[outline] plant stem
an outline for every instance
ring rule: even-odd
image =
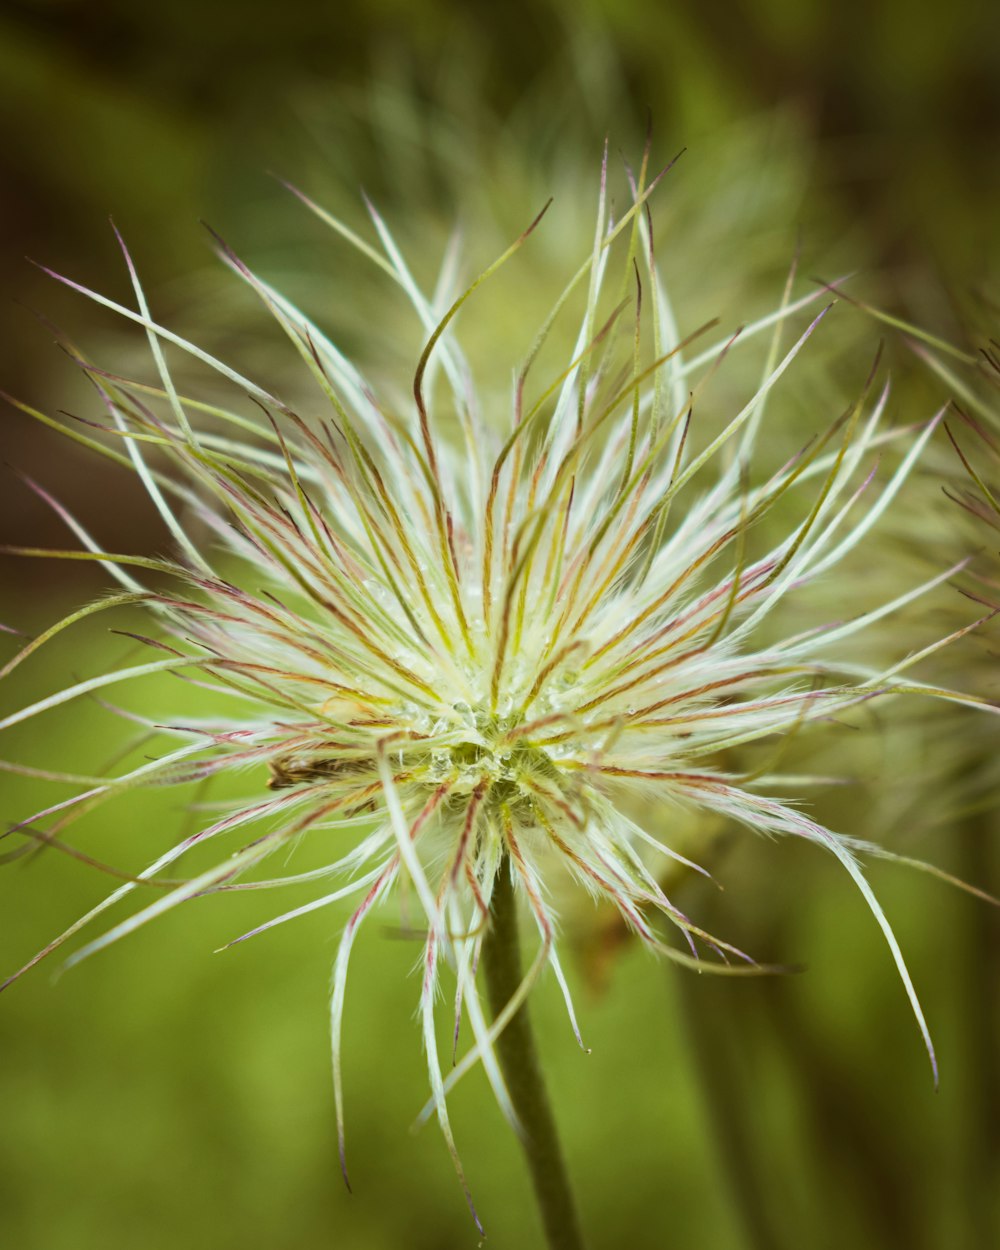
[[[747,1116],[739,1080],[733,1074],[734,1051],[729,1043],[732,1036],[732,1004],[728,1005],[728,1014],[713,1012],[717,986],[704,983],[708,980],[671,969],[671,984],[679,990],[691,1059],[702,1096],[722,1175],[729,1192],[748,1250],[774,1250],[782,1241],[775,1236],[759,1174],[761,1162],[759,1144]],[[730,992],[736,987],[725,985]]]
[[[1000,1112],[1000,1080],[995,1059],[1000,1031],[1000,1019],[992,979],[1000,949],[1000,922],[995,911],[976,900],[963,908],[964,923],[961,930],[965,951],[961,962],[967,1013],[964,1035],[966,1064],[968,1068],[964,1139],[969,1143],[969,1153],[962,1172],[967,1181],[965,1206],[968,1224],[968,1246],[995,1244],[1000,1230],[1000,1206],[996,1203],[994,1179],[1000,1160],[996,1130],[997,1117]],[[1000,821],[996,808],[971,812],[958,827],[961,870],[966,879],[996,894],[1000,883],[1000,862],[995,835]]]
[[[496,1040],[497,1057],[522,1131],[521,1139],[550,1250],[583,1250],[584,1244],[554,1118],[542,1075],[526,1003],[521,1006]],[[501,863],[492,897],[489,929],[483,944],[482,957],[489,1002],[495,1020],[519,987],[523,977],[517,922],[516,896],[507,858]]]

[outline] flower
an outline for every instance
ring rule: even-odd
[[[824,309],[783,352],[781,329],[819,296],[787,297],[773,314],[704,348],[711,325],[682,338],[656,267],[648,201],[661,176],[630,175],[631,205],[617,221],[610,216],[605,155],[593,248],[558,299],[517,369],[505,413],[482,399],[460,349],[455,320],[484,282],[529,241],[543,215],[456,299],[424,297],[380,216],[372,214],[384,256],[303,196],[304,203],[393,276],[427,332],[408,398],[368,382],[316,325],[219,242],[223,256],[288,334],[324,400],[291,405],[155,321],[127,251],[137,310],[60,279],[146,329],[158,381],[124,379],[76,356],[104,405],[106,441],[74,435],[137,472],[177,544],[176,560],[108,554],[40,487],[86,550],[53,554],[103,561],[122,591],[64,619],[7,664],[5,674],[57,631],[89,612],[141,603],[157,626],[155,636],[134,635],[156,658],[85,679],[5,718],[4,728],[94,691],[159,672],[174,672],[213,694],[213,716],[154,728],[175,744],[164,755],[43,809],[15,828],[32,839],[59,844],[38,822],[83,811],[137,785],[185,784],[232,773],[250,777],[257,794],[180,841],[41,951],[29,967],[198,847],[241,843],[75,952],[73,964],[193,897],[234,889],[313,884],[327,891],[263,922],[237,942],[342,899],[355,899],[335,960],[331,1010],[337,1115],[343,1156],[340,1033],[351,950],[364,919],[392,896],[415,893],[426,929],[420,1001],[432,1104],[457,1166],[446,1093],[478,1061],[504,1110],[515,1118],[493,1044],[546,966],[552,968],[577,1028],[555,941],[558,897],[570,883],[613,905],[642,942],[680,964],[732,973],[762,970],[746,953],[697,927],[664,892],[659,865],[684,859],[663,834],[664,812],[681,808],[735,821],[763,833],[800,836],[832,852],[858,885],[885,936],[933,1062],[931,1039],[898,945],[856,857],[879,848],[834,834],[770,792],[778,781],[727,772],[723,756],[739,745],[788,733],[895,689],[919,653],[882,672],[837,657],[839,645],[948,577],[947,572],[856,618],[775,637],[772,613],[818,578],[830,575],[889,507],[935,425],[928,424],[878,491],[872,485],[888,391],[871,392],[776,470],[753,480],[753,457],[771,395],[824,317]],[[476,974],[496,881],[509,873],[539,934],[538,951],[517,993],[491,1023],[485,1016]],[[711,378],[735,343],[769,341],[762,379],[738,410],[719,419],[712,413]],[[181,395],[166,358],[176,348],[212,368],[266,418]],[[457,1019],[468,1019],[474,1044],[445,1078],[435,1032],[435,1000],[445,966],[455,975]],[[319,867],[267,878],[257,872],[275,852],[333,832],[341,849]],[[575,309],[571,354],[553,368],[545,351]],[[764,518],[783,517],[796,498],[797,517],[775,543],[759,541]],[[221,553],[191,537],[198,526],[222,541]],[[176,590],[142,583],[141,572],[173,579]]]

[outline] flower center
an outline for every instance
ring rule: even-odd
[[[526,804],[539,785],[551,785],[559,780],[557,770],[545,749],[527,743],[518,737],[514,719],[485,713],[474,713],[470,709],[466,715],[471,733],[457,742],[435,746],[431,752],[428,782],[434,785],[450,782],[450,793],[455,796],[466,795],[482,789],[484,802],[493,809],[505,804],[512,808]]]

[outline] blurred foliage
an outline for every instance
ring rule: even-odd
[[[659,157],[689,146],[667,198],[664,263],[680,286],[686,316],[751,316],[773,305],[799,234],[805,274],[864,266],[871,297],[939,332],[961,336],[979,294],[996,290],[1000,196],[1000,10],[984,5],[734,3],[721,12],[693,2],[506,5],[481,20],[444,3],[175,5],[14,1],[0,13],[0,133],[9,172],[0,194],[0,283],[22,303],[114,345],[120,331],[24,263],[25,254],[118,297],[128,290],[106,216],[112,212],[137,253],[157,310],[192,333],[225,322],[218,350],[261,351],[238,295],[221,295],[199,216],[326,316],[360,354],[411,350],[369,283],[355,294],[349,265],[298,206],[264,171],[286,176],[356,223],[362,185],[410,243],[433,235],[439,256],[458,215],[505,242],[555,189],[562,225],[549,250],[555,282],[589,219],[602,140],[637,154],[650,110]],[[897,981],[876,929],[836,867],[813,852],[727,833],[713,862],[726,894],[687,883],[683,906],[763,959],[807,962],[808,975],[746,985],[662,971],[605,929],[568,918],[589,1058],[576,1049],[551,984],[532,1002],[592,1245],[706,1247],[986,1247],[1000,1239],[1000,1039],[996,987],[1000,939],[994,911],[933,881],[885,866],[871,874],[900,935],[938,1042],[944,1083],[936,1097]],[[407,942],[369,933],[351,978],[345,1061],[354,1196],[344,1192],[337,1165],[323,1002],[339,921],[319,914],[217,957],[207,955],[260,914],[242,897],[189,907],[52,985],[43,971],[0,1001],[0,1241],[24,1250],[150,1247],[472,1246],[475,1240],[444,1148],[433,1131],[406,1134],[425,1087]],[[857,836],[903,835],[900,845],[988,887],[1000,884],[996,818],[980,776],[953,790],[964,761],[991,754],[985,729],[951,712],[914,726],[901,710],[888,748],[870,753],[864,777],[815,799],[817,813]],[[39,477],[111,546],[156,551],[168,544],[138,486],[9,411],[3,456]],[[539,1235],[515,1141],[475,1076],[455,1099],[456,1130],[493,1246],[534,1246]],[[100,896],[105,880],[51,851],[0,873],[0,948],[13,968]],[[0,387],[53,409],[87,402],[71,368],[20,304],[0,316]],[[3,758],[82,771],[106,763],[128,730],[92,703],[51,715],[4,747]],[[79,842],[101,858],[136,871],[187,817],[174,794],[153,793],[89,819]],[[30,631],[104,584],[95,573],[3,563],[4,621]],[[10,707],[56,689],[70,673],[97,673],[115,641],[87,626],[5,684]],[[29,491],[7,476],[0,520],[7,541],[63,542]],[[935,505],[919,536],[913,508],[894,549],[937,554],[946,515]],[[819,360],[813,377],[834,411],[862,382],[868,356],[847,376]],[[4,819],[32,810],[38,784],[3,773]],[[475,259],[490,260],[494,239],[478,233]]]

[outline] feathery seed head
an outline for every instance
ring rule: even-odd
[[[593,246],[521,360],[517,359],[507,412],[483,411],[456,332],[456,317],[483,282],[528,241],[539,221],[462,293],[422,294],[380,216],[372,214],[381,252],[303,197],[308,207],[375,262],[405,293],[427,336],[406,405],[388,401],[307,317],[220,244],[222,254],[286,332],[323,398],[292,406],[154,321],[127,252],[136,309],[84,292],[145,328],[158,376],[154,384],[119,378],[78,357],[105,410],[105,442],[73,430],[72,436],[137,472],[178,545],[176,561],[105,554],[69,515],[61,513],[85,550],[71,555],[106,562],[122,592],[88,610],[140,602],[159,625],[149,660],[85,680],[5,719],[8,726],[86,693],[156,672],[176,672],[213,694],[212,718],[155,728],[171,746],[158,758],[42,810],[19,831],[50,844],[75,815],[136,784],[188,783],[232,773],[251,779],[255,795],[184,839],[50,945],[43,956],[196,847],[238,839],[211,867],[170,886],[73,956],[77,961],[188,899],[229,889],[331,884],[326,891],[261,923],[252,934],[341,900],[354,899],[335,962],[332,998],[334,1081],[341,1118],[340,1031],[350,953],[362,921],[404,881],[416,891],[426,927],[421,1009],[433,1104],[454,1154],[445,1094],[478,1061],[513,1119],[493,1043],[546,966],[551,967],[574,1015],[555,945],[557,901],[569,882],[612,904],[642,941],[677,962],[729,972],[761,970],[747,955],[696,926],[664,892],[664,866],[686,860],[670,844],[671,810],[703,811],[769,834],[799,835],[833,852],[855,880],[884,931],[926,1041],[928,1034],[897,944],[856,860],[865,844],[835,835],[771,793],[780,779],[733,775],[726,755],[739,745],[792,731],[896,688],[914,656],[881,673],[838,660],[838,644],[916,597],[919,587],[861,617],[775,637],[771,613],[840,563],[887,509],[931,431],[929,424],[881,486],[872,481],[887,393],[869,392],[787,463],[758,477],[753,458],[771,394],[817,327],[815,290],[794,299],[791,280],[778,310],[734,336],[715,337],[711,325],[682,338],[654,257],[647,152],[617,221],[609,204],[605,158]],[[509,873],[539,934],[538,952],[517,995],[490,1025],[475,975],[498,873]],[[711,377],[728,351],[765,343],[761,382],[736,412],[712,413]],[[434,1018],[436,990],[445,966],[456,979],[457,1017],[468,1019],[474,1042],[446,1079],[439,1064]],[[234,389],[232,407],[181,395],[166,361],[178,349],[210,366]],[[319,868],[267,878],[264,861],[320,830],[338,834],[338,852]],[[772,548],[758,550],[761,517],[796,500],[796,521]],[[543,363],[549,335],[575,313],[572,356],[556,367]],[[143,585],[144,571],[174,578],[177,590]],[[198,526],[222,541],[221,553],[192,538]],[[784,343],[785,329],[810,305],[809,321]],[[265,416],[247,415],[246,395]]]

